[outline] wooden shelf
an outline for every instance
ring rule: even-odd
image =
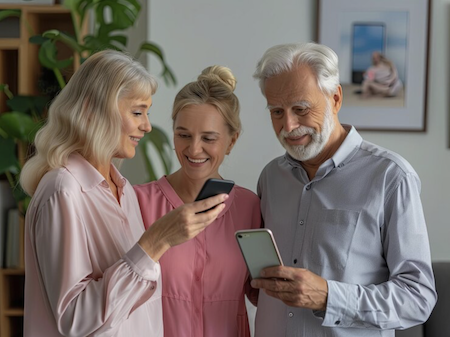
[[[23,275],[25,274],[25,270],[20,268],[21,269],[1,269],[2,274],[5,275]]]
[[[4,311],[4,316],[12,317],[16,317],[23,316],[24,312],[25,311],[21,308],[17,309],[9,309]]]
[[[19,9],[26,12],[31,13],[70,13],[68,9],[63,6],[58,4],[54,5],[31,5],[11,4],[0,4],[0,10],[5,9]]]
[[[2,50],[18,50],[21,42],[20,39],[14,38],[8,38],[10,39],[4,38],[0,38],[0,45]]]
[[[3,337],[20,336],[23,330],[23,318],[24,312],[23,308],[24,298],[24,291],[25,273],[23,269],[0,269],[0,336]]]
[[[42,73],[42,68],[38,59],[39,46],[29,43],[29,37],[39,34],[51,29],[57,29],[74,35],[71,12],[61,5],[44,5],[0,4],[0,10],[17,9],[21,10],[20,18],[12,18],[1,27],[0,48],[0,84],[8,84],[10,91],[15,95],[36,95],[40,94],[38,83]],[[0,337],[23,336],[24,295],[25,269],[0,269]],[[71,49],[64,45],[58,45],[58,57],[65,59],[75,55]],[[9,111],[6,102],[6,96],[1,92],[0,97],[0,113]],[[64,75],[68,80],[73,73],[75,66],[65,70]],[[82,31],[86,33],[87,25]],[[21,237],[23,242],[23,233]]]

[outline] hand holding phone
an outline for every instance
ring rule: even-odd
[[[253,279],[260,278],[261,269],[268,267],[283,265],[281,257],[272,233],[269,229],[250,229],[248,230],[242,230],[236,231],[235,235],[250,274]]]
[[[235,183],[231,180],[227,180],[221,179],[209,178],[205,183],[199,193],[195,201],[201,200],[223,193],[229,194],[231,191]],[[202,213],[207,211],[212,208],[199,212],[197,213]]]

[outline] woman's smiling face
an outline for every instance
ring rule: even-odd
[[[121,143],[116,155],[117,158],[132,158],[135,156],[137,144],[145,134],[151,131],[151,126],[148,117],[148,111],[152,103],[152,97],[145,99],[140,99],[124,98],[120,99],[118,104],[120,113],[122,118],[122,128]]]
[[[224,159],[225,155],[229,154],[238,136],[237,134],[231,135],[225,120],[219,111],[213,106],[209,104],[202,104],[200,105],[189,105],[179,111],[174,124],[174,139],[175,151],[183,171],[186,176],[194,180],[200,179],[205,180],[209,178],[220,178],[219,172],[219,168]]]

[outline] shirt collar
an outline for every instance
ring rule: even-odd
[[[342,164],[344,164],[350,160],[356,152],[356,151],[360,146],[362,142],[362,138],[353,126],[344,124],[341,124],[348,133],[346,137],[343,142],[338,149],[331,158],[331,162],[334,163],[334,166],[337,167]],[[291,166],[296,167],[301,167],[301,162],[297,160],[292,157],[286,152],[285,157],[287,161]],[[330,161],[328,160],[324,163],[329,163]]]
[[[344,124],[341,124],[348,133],[346,137],[343,142],[338,149],[331,158],[334,163],[335,167],[337,167],[342,164],[344,164],[350,160],[356,152],[356,151],[360,146],[362,142],[362,138],[353,126]]]
[[[101,184],[107,184],[105,179],[96,168],[89,163],[83,156],[78,153],[74,153],[69,156],[67,164],[63,166],[70,172],[80,185],[84,192],[88,191]],[[111,169],[110,174],[113,181],[118,187],[122,187],[126,185],[126,180],[120,173],[115,166],[111,164]]]

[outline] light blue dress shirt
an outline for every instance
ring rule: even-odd
[[[427,320],[437,300],[426,225],[420,198],[420,179],[409,163],[399,155],[363,140],[354,128],[343,125],[350,132],[334,156],[322,164],[311,182],[301,164],[287,154],[272,161],[262,171],[258,184],[262,213],[266,228],[270,228],[273,232],[285,265],[308,269],[326,279],[329,286],[326,312],[314,312],[308,309],[290,307],[260,291],[256,320],[256,337],[303,336],[307,337],[336,336],[394,336],[394,329],[404,329],[421,323]]]

